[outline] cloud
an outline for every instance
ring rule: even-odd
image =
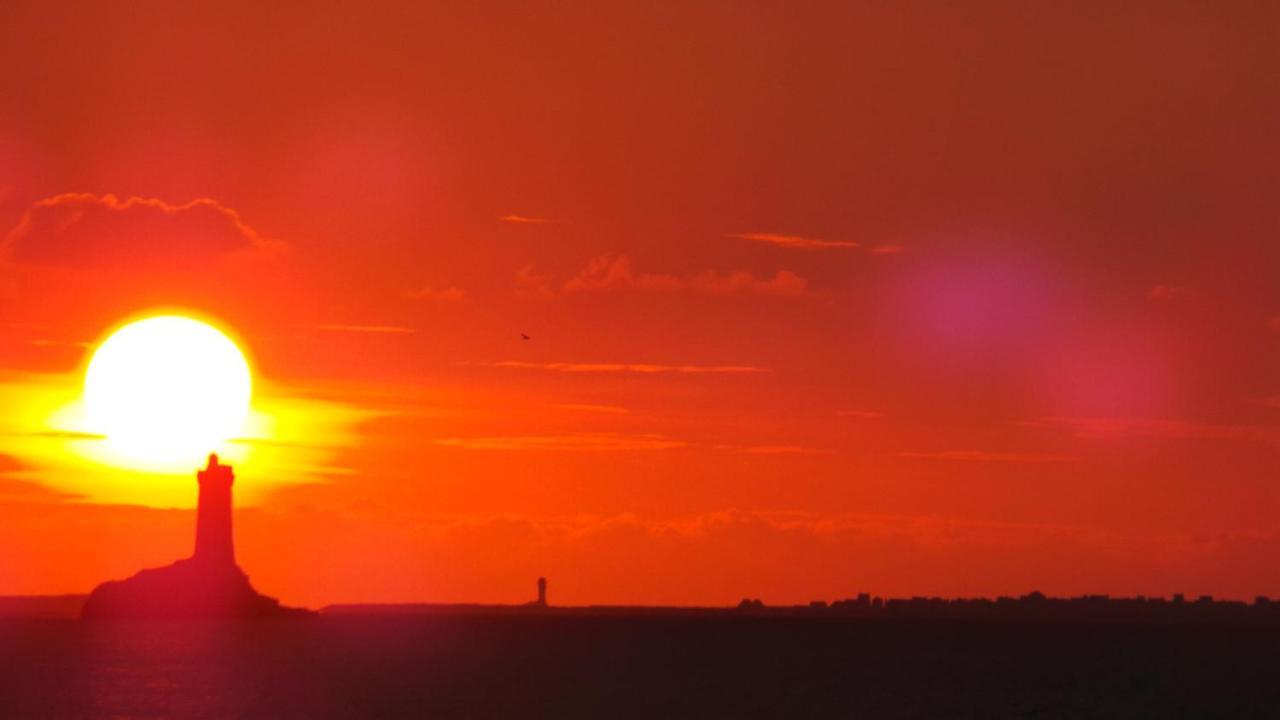
[[[831,449],[792,445],[751,445],[749,446],[722,446],[722,448],[745,454],[760,455],[829,455],[835,453]]]
[[[1188,586],[1185,564],[1201,565],[1213,558],[1213,542],[1181,536],[1152,536],[1059,524],[973,520],[955,517],[789,511],[757,511],[729,508],[694,514],[657,517],[634,513],[557,515],[508,514],[404,518],[400,526],[410,528],[415,541],[427,544],[417,555],[463,557],[485,564],[485,577],[505,577],[527,566],[564,568],[555,574],[592,577],[591,595],[577,596],[574,602],[694,603],[726,606],[745,594],[775,604],[802,602],[818,597],[839,598],[864,590],[887,596],[924,595],[1020,594],[1037,585],[1054,594],[1085,591],[1093,585],[1114,588]],[[682,562],[664,565],[663,576],[638,578],[633,569],[678,556]],[[1045,565],[1045,556],[1073,558],[1073,572],[1061,571],[1062,564]],[[832,567],[857,566],[856,577],[844,577]],[[492,554],[494,545],[512,548],[516,556]],[[446,586],[466,585],[465,578],[448,578]],[[351,577],[359,577],[368,567],[351,567]],[[461,596],[484,594],[463,588],[454,590]],[[1132,584],[1116,585],[1117,578]]]
[[[539,436],[510,436],[455,438],[442,438],[435,441],[438,445],[473,450],[519,451],[530,450],[610,451],[656,450],[689,447],[687,442],[672,439],[656,434],[585,433],[575,434]]]
[[[439,289],[428,286],[424,286],[403,292],[405,297],[415,300],[424,300],[445,303],[454,303],[464,301],[467,296],[465,291],[453,286]]]
[[[549,405],[553,408],[563,410],[592,413],[605,414],[630,414],[630,410],[624,407],[608,405],[567,403]]]
[[[539,273],[530,265],[526,265],[517,271],[515,279],[516,295],[522,297],[543,300],[555,297],[555,292],[552,288],[548,276]]]
[[[768,372],[765,368],[743,365],[727,365],[715,366],[608,363],[527,362],[523,361],[498,361],[492,362],[470,363],[482,367],[523,369],[533,369],[560,372],[583,373],[694,374],[750,374]]]
[[[42,430],[16,433],[5,433],[10,436],[52,439],[69,440],[105,440],[107,436],[102,434],[70,430]]]
[[[416,329],[401,326],[381,325],[335,324],[322,324],[315,327],[319,330],[329,332],[357,333],[370,334],[416,334]]]
[[[87,348],[91,346],[89,342],[80,338],[56,337],[61,330],[49,325],[20,323],[0,323],[0,341],[35,347],[64,347]],[[61,332],[67,332],[63,328]]]
[[[316,326],[317,331],[323,331],[327,333],[351,333],[374,334],[415,334],[417,329],[400,327],[402,325],[359,325],[325,324]]]
[[[927,452],[903,452],[897,453],[897,457],[969,462],[1030,463],[1047,463],[1070,462],[1077,460],[1074,456],[1055,454],[996,452],[973,450],[957,450],[955,451]]]
[[[24,470],[26,466],[21,463],[15,458],[9,455],[0,453],[0,475],[17,472]]]
[[[732,233],[725,237],[747,240],[772,245],[779,247],[811,250],[841,248],[853,248],[858,247],[858,243],[851,241],[837,241],[813,238],[803,236],[759,232],[755,233]]]
[[[580,273],[565,284],[563,289],[567,292],[645,291],[652,292],[673,292],[684,291],[723,296],[738,295],[764,295],[799,297],[808,295],[808,280],[788,271],[779,271],[773,278],[758,278],[745,271],[722,273],[711,271],[690,275],[656,274],[638,274],[633,271],[631,259],[626,256],[602,256],[592,260]]]
[[[242,220],[237,212],[209,198],[200,198],[175,206],[159,199],[133,197],[123,201],[110,194],[67,193],[40,200],[28,209],[5,239],[5,252],[11,259],[23,263],[85,267],[150,264],[193,264],[237,254],[272,253],[284,247],[279,243],[265,238]]]
[[[579,605],[603,603],[730,605],[745,595],[764,598],[770,605],[847,597],[866,590],[881,596],[1021,594],[1036,587],[1055,596],[1105,590],[1118,594],[1182,591],[1244,598],[1266,592],[1267,575],[1244,569],[1245,580],[1222,582],[1222,568],[1265,568],[1280,547],[1277,535],[1144,534],[1139,530],[924,515],[746,510],[714,505],[704,512],[645,514],[630,512],[447,514],[406,503],[338,502],[319,484],[289,489],[293,502],[240,510],[236,517],[237,553],[260,585],[303,605],[412,598],[513,603],[527,599],[529,568],[545,568],[558,603]],[[189,543],[192,512],[65,502],[7,514],[0,526],[0,565],[6,569],[0,593],[72,592],[166,559],[164,549]],[[298,571],[310,558],[331,558],[322,577]],[[48,571],[68,555],[85,559],[56,577]],[[402,569],[434,562],[432,573],[405,573]]]
[[[1184,300],[1193,296],[1194,292],[1191,288],[1183,286],[1169,285],[1162,284],[1151,287],[1147,293],[1147,300],[1154,303],[1170,303]]]
[[[515,214],[509,214],[500,218],[501,221],[510,223],[521,224],[548,224],[556,221],[546,218],[523,216]]]
[[[905,251],[905,246],[894,244],[886,244],[874,247],[869,251],[875,254],[887,255],[892,254],[899,254]]]
[[[1066,430],[1081,438],[1092,439],[1104,439],[1134,437],[1146,437],[1185,440],[1245,440],[1267,442],[1280,442],[1280,426],[1228,425],[1172,420],[1132,418],[1080,417],[1049,417],[1022,424],[1028,427],[1046,427]]]
[[[843,417],[850,417],[862,419],[875,419],[883,417],[883,413],[877,411],[867,410],[839,410],[836,415]]]
[[[129,503],[153,506],[189,507],[195,499],[189,492],[189,468],[156,468],[141,475],[117,464],[119,460],[103,436],[85,427],[84,413],[76,407],[80,394],[79,376],[63,374],[16,374],[11,378],[0,375],[0,452],[23,464],[22,477],[56,493],[80,496],[90,503]],[[248,506],[283,486],[313,482],[345,469],[343,452],[359,444],[364,436],[364,424],[387,415],[387,411],[364,404],[303,398],[291,386],[265,380],[255,386],[254,409],[240,436],[229,441],[226,451],[232,465],[251,456],[254,480],[238,490],[238,502]]]

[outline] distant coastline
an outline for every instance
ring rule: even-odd
[[[359,615],[520,616],[531,615],[569,617],[792,617],[873,620],[944,620],[986,622],[1053,622],[1084,623],[1280,625],[1280,602],[1261,596],[1250,603],[1233,600],[1216,600],[1206,595],[1189,601],[1182,596],[1114,598],[1100,594],[1057,599],[1035,592],[1016,597],[946,599],[938,597],[880,598],[866,594],[833,602],[817,601],[802,605],[768,605],[757,599],[747,599],[734,606],[631,606],[617,605],[545,606],[534,603],[520,605],[404,603],[394,604],[333,604],[320,609],[322,615]]]
[[[833,602],[816,601],[805,605],[769,605],[751,598],[733,606],[568,605],[452,603],[345,603],[326,605],[319,610],[320,616],[386,615],[469,616],[630,617],[782,617],[881,620],[944,620],[986,622],[1051,622],[1090,623],[1280,625],[1280,601],[1260,596],[1253,601],[1219,600],[1204,596],[1193,599],[1140,596],[1125,598],[1097,595],[1057,598],[1031,593],[1017,597],[947,599],[938,597],[880,598],[865,595]],[[0,619],[25,618],[78,618],[88,594],[0,596]]]

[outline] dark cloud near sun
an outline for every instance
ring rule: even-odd
[[[158,199],[133,197],[123,201],[113,194],[65,193],[41,200],[31,206],[5,238],[4,253],[12,261],[31,264],[90,268],[164,263],[186,265],[237,255],[269,254],[282,250],[282,244],[264,237],[245,222],[236,211],[208,198],[200,198],[176,205]]]
[[[13,360],[13,366],[37,371],[66,370],[79,360],[79,353],[53,351],[61,347],[78,352],[121,321],[145,312],[193,312],[246,336],[285,332],[290,328],[325,323],[327,314],[318,313],[310,274],[296,248],[261,232],[232,208],[217,200],[199,196],[176,203],[149,197],[125,197],[111,194],[66,193],[48,196],[28,206],[12,228],[0,229],[0,275],[8,285],[0,284],[3,321],[57,329],[34,338],[60,342],[32,344]]]

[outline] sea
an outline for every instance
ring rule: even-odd
[[[432,616],[355,614],[245,623],[141,621],[87,623],[66,619],[0,618],[0,718],[513,718],[1280,718],[1280,630],[1266,627],[977,623],[805,617],[704,617]]]

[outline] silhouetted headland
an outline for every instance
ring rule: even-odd
[[[231,467],[219,463],[216,455],[210,455],[207,468],[198,473],[199,493],[195,550],[193,556],[164,567],[145,569],[127,579],[102,583],[93,590],[82,608],[81,617],[87,619],[122,618],[259,618],[310,615],[310,610],[284,607],[274,598],[262,595],[251,586],[248,577],[235,561],[231,520],[233,472]]]

